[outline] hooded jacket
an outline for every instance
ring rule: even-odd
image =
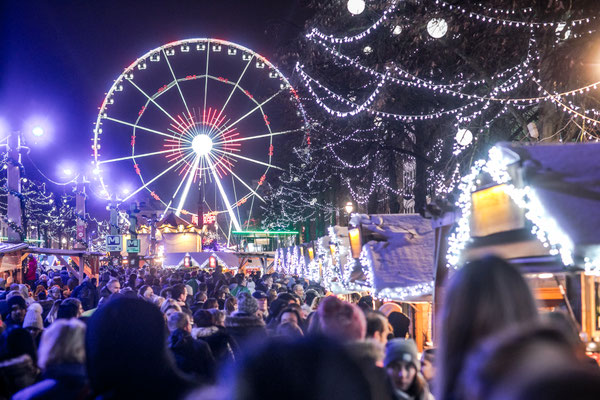
[[[237,350],[233,349],[237,358],[239,356],[240,348],[244,346],[246,342],[253,341],[257,341],[263,339],[267,336],[266,331],[265,324],[261,317],[244,313],[238,311],[226,318],[225,323],[226,332],[231,336],[237,345]]]
[[[213,383],[215,375],[215,361],[209,345],[205,342],[201,340],[195,340],[190,333],[180,329],[173,331],[169,338],[169,347],[175,359],[175,361],[180,370],[192,376],[202,383]]]

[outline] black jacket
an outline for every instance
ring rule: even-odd
[[[180,370],[192,376],[200,383],[213,383],[215,375],[215,361],[209,346],[205,341],[193,339],[190,333],[177,329],[169,336],[169,347],[174,356],[176,363]]]
[[[264,321],[259,317],[238,312],[226,318],[225,323],[226,332],[231,336],[237,345],[235,350],[235,356],[238,357],[241,349],[249,342],[255,342],[264,340],[266,338],[267,334]]]

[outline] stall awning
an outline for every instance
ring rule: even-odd
[[[397,214],[393,215],[363,215],[359,217],[362,229],[372,234],[378,240],[372,240],[363,245],[368,262],[371,268],[374,288],[382,297],[405,300],[431,294],[433,290],[433,273],[435,246],[435,237],[431,221],[415,214]]]

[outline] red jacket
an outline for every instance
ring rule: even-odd
[[[28,263],[28,269],[26,275],[26,280],[31,281],[35,280],[36,278],[37,262],[33,257]],[[36,288],[32,288],[33,291]]]

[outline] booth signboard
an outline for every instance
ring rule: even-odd
[[[140,251],[140,240],[138,239],[127,239],[126,244],[126,249],[128,253],[139,253]]]
[[[121,252],[123,248],[122,237],[119,235],[107,235],[106,238],[106,250],[109,252]]]
[[[525,227],[523,211],[519,208],[505,191],[505,185],[497,185],[488,188],[472,192],[472,201],[471,236],[476,237],[485,237],[497,233],[521,229]]]

